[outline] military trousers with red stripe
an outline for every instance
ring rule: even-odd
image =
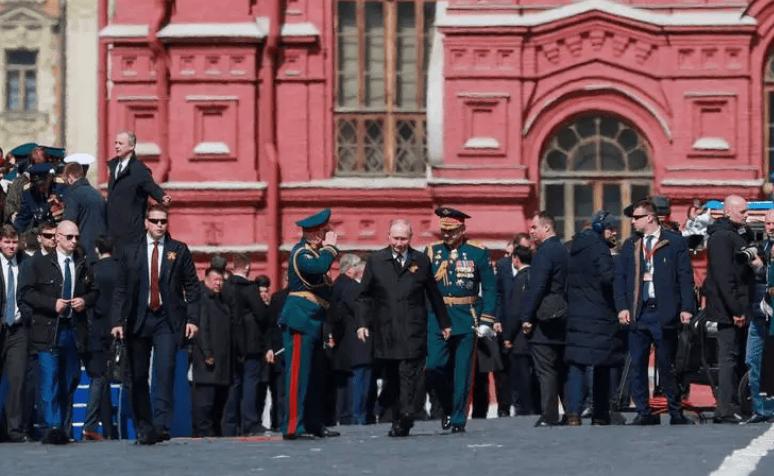
[[[280,428],[283,435],[290,436],[318,432],[322,429],[321,402],[322,369],[321,361],[324,357],[322,350],[322,342],[319,333],[305,333],[285,327],[283,331],[283,340],[285,352],[285,412]]]
[[[436,393],[439,399],[445,415],[449,415],[451,424],[465,426],[470,402],[474,363],[475,336],[471,331],[463,334],[452,335],[448,340],[444,340],[440,332],[435,332],[431,329],[428,333],[428,355],[426,368],[428,387]]]

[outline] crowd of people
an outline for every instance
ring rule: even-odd
[[[442,430],[465,433],[468,418],[487,418],[491,401],[496,401],[498,416],[539,415],[535,427],[579,426],[588,415],[592,425],[622,424],[621,406],[635,405],[634,425],[656,425],[661,420],[650,405],[648,358],[654,348],[659,388],[666,397],[670,425],[693,424],[682,412],[685,389],[675,372],[676,346],[680,329],[700,318],[717,324],[718,372],[716,423],[761,423],[774,417],[771,393],[774,353],[765,350],[774,268],[769,266],[774,238],[774,210],[765,215],[766,240],[754,244],[747,222],[747,202],[734,194],[725,199],[723,217],[707,225],[708,272],[701,293],[697,293],[687,240],[663,220],[658,199],[641,199],[626,209],[634,234],[622,244],[617,241],[620,224],[608,211],[597,211],[579,233],[564,244],[557,235],[554,217],[541,210],[530,219],[528,231],[514,236],[504,257],[493,263],[486,247],[466,236],[467,213],[448,207],[437,208],[441,240],[421,250],[412,247],[412,224],[401,217],[391,221],[385,247],[366,256],[339,252],[328,208],[297,222],[303,237],[289,253],[286,281],[273,295],[266,275],[251,280],[251,255],[214,256],[200,281],[188,246],[169,234],[170,199],[135,155],[136,136],[122,131],[115,138],[116,157],[108,162],[107,199],[85,179],[85,170],[94,158],[30,144],[15,148],[6,159],[4,219],[0,234],[0,310],[0,372],[8,383],[0,434],[5,441],[62,444],[72,441],[72,400],[83,364],[91,379],[83,437],[90,441],[116,437],[108,384],[118,377],[128,393],[138,444],[152,445],[169,439],[174,402],[173,385],[178,350],[189,350],[193,436],[261,435],[272,429],[288,440],[339,436],[333,426],[390,422],[389,437],[406,437],[417,419],[439,419]],[[749,371],[754,414],[744,421],[736,392],[744,356]],[[271,401],[269,428],[261,419]],[[335,261],[340,269],[334,282],[329,278]],[[488,395],[492,374],[496,395]],[[154,393],[149,390],[150,371],[154,377]]]

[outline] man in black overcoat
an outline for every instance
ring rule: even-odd
[[[391,224],[389,234],[389,246],[372,254],[367,260],[362,283],[362,290],[358,300],[357,318],[359,323],[358,338],[365,342],[373,333],[374,357],[382,360],[386,368],[386,378],[399,388],[399,404],[393,407],[393,423],[389,435],[394,437],[407,436],[413,424],[413,415],[416,410],[416,386],[422,374],[427,354],[427,315],[426,301],[432,306],[445,340],[451,333],[451,324],[441,294],[437,287],[428,258],[422,253],[410,247],[412,232],[410,224],[406,220],[396,219]]]

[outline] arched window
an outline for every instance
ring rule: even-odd
[[[765,112],[765,121],[767,126],[765,130],[766,155],[764,160],[767,167],[768,181],[772,181],[771,173],[774,173],[774,53],[771,53],[768,58],[764,75],[764,90]]]
[[[557,219],[557,234],[564,239],[569,239],[583,228],[595,211],[602,208],[623,220],[623,209],[633,201],[649,196],[653,177],[648,144],[640,134],[629,125],[614,117],[597,115],[579,118],[559,128],[545,146],[541,164],[541,208],[546,210]],[[625,221],[618,231],[622,239],[629,235],[630,228]]]

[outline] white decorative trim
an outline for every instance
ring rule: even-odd
[[[465,98],[487,99],[504,98],[510,98],[510,94],[502,92],[459,92],[456,97]]]
[[[428,184],[433,185],[533,185],[532,181],[525,179],[464,179],[444,178],[432,177],[428,180]]]
[[[228,23],[174,23],[168,25],[158,32],[157,37],[161,39],[202,38],[246,38],[261,39],[266,36],[266,31],[261,28],[260,24],[256,21],[255,23],[250,22]]]
[[[99,37],[104,38],[143,38],[148,36],[149,32],[149,26],[146,24],[111,24],[103,28],[99,33]]]
[[[298,23],[284,23],[281,29],[281,36],[286,37],[320,36],[320,31],[312,22],[300,22]]]
[[[153,95],[127,95],[125,96],[119,96],[115,99],[120,102],[126,102],[130,101],[134,102],[145,101],[157,101],[159,96]]]
[[[709,179],[665,179],[660,183],[665,186],[685,186],[702,187],[706,186],[711,187],[737,186],[742,187],[759,187],[763,185],[764,181],[763,179],[733,179],[727,180],[721,179],[717,180]]]
[[[232,95],[188,95],[185,98],[186,101],[191,102],[220,101],[238,101],[240,97]]]
[[[468,139],[465,143],[463,147],[467,149],[500,149],[500,144],[496,138],[490,137],[473,137]]]
[[[268,251],[268,245],[264,244],[259,244],[240,245],[189,245],[189,249],[192,253],[209,254],[247,253],[255,252],[259,252],[263,253]]]
[[[195,146],[194,153],[198,155],[228,155],[231,151],[227,144],[220,142],[201,142]]]
[[[743,7],[733,11],[678,11],[670,13],[663,13],[625,5],[611,0],[584,0],[579,2],[523,15],[510,12],[481,14],[448,14],[445,9],[436,18],[436,27],[466,27],[471,28],[494,27],[532,27],[562,20],[593,11],[597,11],[619,17],[659,26],[754,26],[758,23],[755,18],[743,14]]]
[[[722,138],[714,137],[701,137],[695,141],[692,147],[697,150],[715,150],[726,151],[730,150],[730,146],[726,140]]]
[[[426,103],[426,120],[428,160],[430,164],[443,164],[444,120],[444,96],[445,84],[443,71],[444,63],[444,57],[443,36],[437,28],[435,28],[428,63]],[[437,1],[436,6],[436,23],[441,11],[446,11],[448,1]]]
[[[160,184],[166,190],[219,190],[224,191],[235,190],[264,190],[268,187],[266,182],[257,182],[215,181],[200,181],[194,182],[173,181]]]
[[[138,142],[135,146],[135,151],[136,155],[141,156],[159,156],[161,152],[160,147],[156,143],[150,142]]]
[[[386,189],[395,188],[402,189],[423,188],[427,186],[427,181],[423,178],[396,178],[388,177],[384,178],[362,177],[338,177],[324,180],[314,180],[302,182],[283,182],[280,188],[287,189],[322,188],[339,189]]]
[[[719,91],[715,92],[711,91],[702,92],[704,91],[695,91],[693,92],[685,92],[683,97],[734,97],[738,94],[734,92],[729,92]]]

